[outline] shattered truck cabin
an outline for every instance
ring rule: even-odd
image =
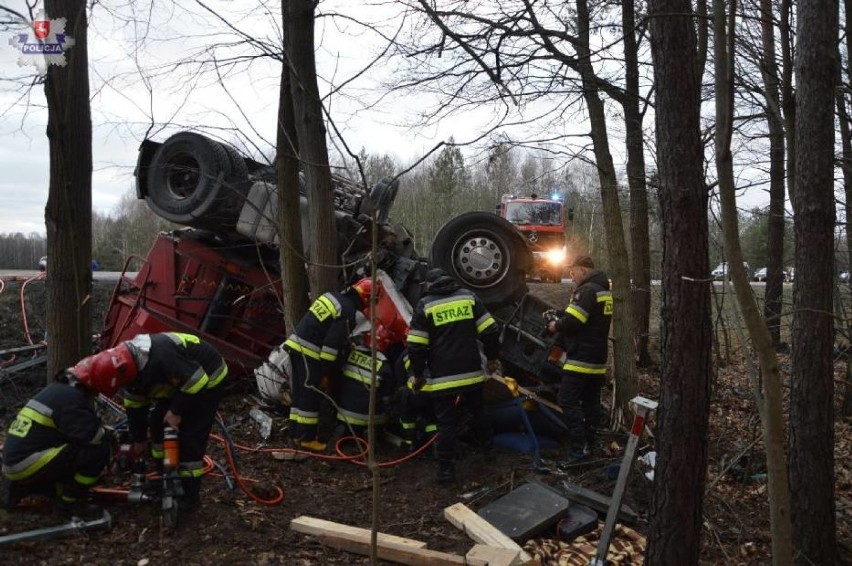
[[[219,349],[236,375],[250,376],[286,338],[282,313],[282,290],[276,224],[278,202],[274,169],[243,156],[228,145],[193,132],[179,132],[161,143],[147,140],[141,144],[135,172],[137,193],[158,216],[187,228],[157,235],[146,258],[130,258],[114,291],[101,336],[101,348],[109,348],[140,333],[173,330],[196,333]],[[524,280],[533,267],[533,256],[525,238],[506,219],[489,212],[469,212],[450,219],[435,236],[429,262],[448,271],[483,300],[501,325],[501,360],[507,373],[530,385],[558,383],[562,351],[547,333],[543,312],[553,307],[529,294]],[[398,180],[379,180],[369,192],[352,181],[335,176],[335,209],[339,258],[342,268],[341,287],[368,275],[371,234],[374,217],[381,245],[376,259],[382,272],[379,315],[386,327],[397,327],[420,297],[427,261],[415,251],[413,239],[404,226],[390,222],[390,211],[399,187]],[[304,190],[300,199],[303,240],[308,248],[314,239],[308,219],[308,205]],[[135,276],[128,273],[130,263],[140,264]]]

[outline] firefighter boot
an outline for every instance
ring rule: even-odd
[[[558,463],[558,467],[563,468],[571,467],[571,466],[579,464],[590,458],[590,452],[585,445],[572,445],[569,449],[568,454],[566,459]]]
[[[23,489],[14,482],[5,477],[0,477],[0,509],[8,511],[12,511],[25,494]]]
[[[300,449],[309,451],[314,452],[325,452],[327,446],[326,443],[319,442],[319,441],[315,439],[313,440],[303,440],[297,441],[297,445]]]
[[[454,463],[449,460],[439,460],[439,467],[437,475],[437,483],[441,485],[448,485],[454,483],[456,479],[455,474]]]
[[[183,491],[183,495],[181,499],[180,508],[181,512],[191,513],[195,512],[200,506],[200,494],[201,478],[185,477],[181,479],[181,486]]]

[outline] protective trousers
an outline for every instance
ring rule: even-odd
[[[403,387],[400,392],[399,404],[400,418],[400,425],[402,430],[403,440],[408,449],[416,449],[433,436],[437,429],[431,401],[427,394],[417,393],[408,387]]]
[[[181,416],[181,421],[178,435],[180,464],[179,473],[183,481],[184,489],[187,499],[197,499],[204,466],[204,458],[209,437],[224,389],[221,385],[201,391],[193,396],[193,402],[186,404],[185,412]],[[160,400],[151,411],[149,424],[152,443],[155,447],[162,447],[164,424],[163,419],[170,406],[170,400]],[[156,457],[157,448],[154,452]]]
[[[568,431],[570,448],[577,450],[583,450],[584,446],[592,447],[595,440],[596,431],[600,423],[601,413],[600,404],[601,394],[604,378],[565,371],[562,375],[562,379],[558,394],[558,402],[563,412],[563,417]]]
[[[493,440],[491,427],[484,410],[483,386],[477,386],[457,394],[432,395],[432,407],[436,418],[439,437],[436,442],[436,452],[439,460],[455,460],[458,439],[463,423],[463,416],[469,419],[469,428],[480,447],[486,449],[491,447]]]
[[[293,372],[291,387],[292,391],[292,402],[290,410],[291,438],[302,441],[316,441],[322,395],[318,390],[321,386],[323,365],[320,361],[290,349]]]
[[[109,461],[110,449],[107,443],[91,445],[67,445],[61,450],[50,461],[31,476],[14,482],[17,487],[23,492],[50,495],[54,494],[60,497],[63,502],[74,502],[86,495],[88,491],[97,481]]]

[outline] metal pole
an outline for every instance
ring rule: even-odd
[[[658,403],[637,395],[630,401],[636,412],[624,456],[608,511],[602,535],[597,547],[596,557],[590,562],[590,566],[606,566],[606,558],[615,526],[616,520],[633,462],[638,443],[644,429],[646,418],[650,412],[657,408]]]

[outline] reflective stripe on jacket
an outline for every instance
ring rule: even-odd
[[[499,351],[499,338],[497,325],[494,319],[475,295],[455,284],[448,284],[446,289],[432,286],[415,308],[407,340],[413,375],[425,378],[423,392],[448,393],[479,384],[486,380],[483,368],[482,352],[489,359],[495,359]]]
[[[590,375],[605,375],[608,352],[608,341],[613,308],[613,300],[606,274],[597,270],[591,272],[588,277],[575,291],[561,319],[555,324],[565,353],[565,360],[562,367],[564,371]]]
[[[43,389],[21,409],[7,431],[3,456],[3,473],[14,480],[24,479],[34,474],[60,453],[63,448],[70,444],[100,444],[105,436],[105,430],[95,410],[95,401],[85,391],[62,382],[54,382]]]

